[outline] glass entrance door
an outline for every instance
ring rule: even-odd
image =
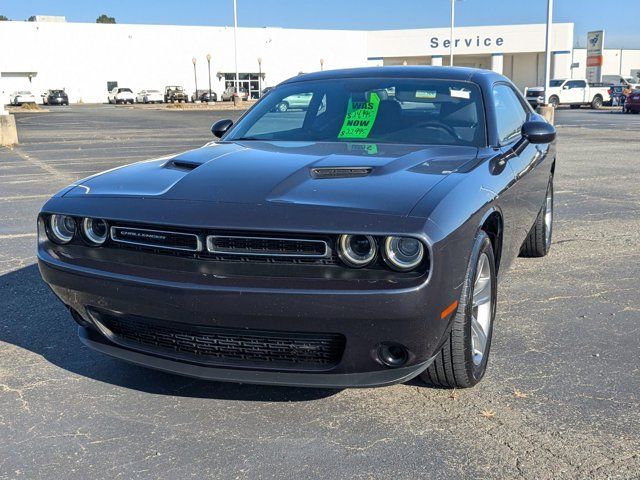
[[[249,94],[249,98],[253,98],[255,99],[259,98],[260,94],[259,87],[260,89],[259,74],[257,73],[239,73],[239,88],[244,88]],[[235,73],[224,73],[225,81],[225,87],[234,86],[235,82]]]

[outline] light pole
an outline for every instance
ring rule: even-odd
[[[211,54],[207,54],[206,58],[208,63],[208,71],[209,91],[209,100],[210,102],[212,97],[211,80]]]
[[[454,39],[454,35],[455,13],[455,0],[451,0],[451,14],[450,37],[450,66],[453,66],[453,57]]]
[[[453,66],[454,46],[455,39],[454,38],[455,16],[455,2],[464,0],[451,0],[451,14],[450,37],[450,47],[449,45],[450,53],[449,52],[450,60],[450,66]]]
[[[553,0],[547,0],[547,19],[546,28],[545,51],[545,68],[544,91],[544,104],[547,105],[549,98],[548,94],[549,90],[551,59],[551,36],[553,8]]]
[[[259,87],[258,98],[261,97],[262,93],[262,59],[263,58],[259,57],[257,59],[259,67]]]
[[[237,0],[233,0],[234,16],[234,47],[235,69],[235,93],[239,96],[239,78],[238,67],[237,44]]]
[[[197,78],[196,65],[196,58],[194,57],[193,56],[192,61],[194,69],[195,90],[195,99],[194,101],[198,100]]]

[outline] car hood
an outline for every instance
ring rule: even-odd
[[[87,196],[153,198],[256,205],[280,204],[306,205],[400,215],[408,215],[417,202],[445,177],[477,159],[478,149],[474,147],[397,145],[357,143],[319,143],[247,141],[212,143],[201,148],[171,157],[133,164],[102,173],[84,180],[65,193],[65,197]]]

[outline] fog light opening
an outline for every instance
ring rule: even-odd
[[[80,326],[86,328],[90,328],[92,325],[89,321],[85,320],[80,314],[79,312],[72,308],[69,308],[72,317],[75,322]]]
[[[409,355],[405,346],[395,343],[384,343],[379,346],[377,352],[378,358],[383,365],[394,368],[403,366],[407,362]]]

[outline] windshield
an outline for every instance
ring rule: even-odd
[[[131,89],[127,88],[120,88],[119,90],[118,88],[118,93],[129,92],[127,93],[132,93]]]
[[[389,78],[385,79],[337,79],[286,84],[276,88],[267,95],[230,131],[224,140],[315,141],[330,142],[334,141],[445,145],[486,146],[484,111],[480,90],[477,85],[469,82],[441,80]]]
[[[552,87],[561,87],[565,80],[550,80],[549,84],[551,88]]]
[[[18,94],[21,95],[31,95],[31,92],[29,91],[19,91]]]

